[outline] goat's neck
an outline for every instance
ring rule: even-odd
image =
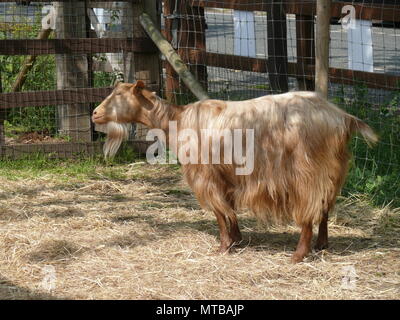
[[[155,128],[160,129],[164,131],[166,135],[168,135],[169,127],[171,121],[176,121],[178,126],[183,112],[187,106],[180,106],[172,104],[162,99],[157,97],[150,101],[151,105],[143,111],[141,119],[140,119],[143,124],[151,128]]]

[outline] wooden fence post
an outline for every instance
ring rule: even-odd
[[[288,65],[287,42],[287,36],[286,13],[284,9],[284,5],[281,0],[271,0],[268,6],[267,19],[268,52],[268,71],[271,88],[274,93],[287,92],[288,90]]]
[[[77,104],[61,105],[57,106],[58,114],[58,127],[59,133],[68,136],[72,141],[79,142],[87,142],[92,140],[92,127],[90,117],[90,104]],[[54,5],[56,9],[57,16],[56,21],[56,37],[64,39],[73,38],[86,38],[85,7],[85,2],[74,0],[67,2],[55,2]],[[56,54],[57,89],[84,88],[88,86],[88,62],[86,54]]]
[[[206,45],[206,38],[205,33],[206,25],[204,8],[199,6],[191,6],[188,0],[166,0],[164,4],[165,28],[165,37],[172,44],[183,61],[190,61],[190,55],[195,55],[196,64],[189,65],[189,69],[207,92],[208,84],[207,66],[205,61]],[[166,61],[166,96],[169,101],[176,100],[175,93],[186,90],[180,86],[178,75],[170,64]]]
[[[143,80],[147,85],[151,84],[160,88],[160,83],[161,69],[159,52],[152,53],[133,53],[134,64],[133,71],[135,80]],[[161,2],[154,0],[145,0],[138,4],[132,4],[133,8],[133,14],[132,18],[133,26],[133,37],[144,38],[148,37],[145,31],[142,27],[139,20],[140,15],[144,12],[148,14],[160,29],[160,18],[158,15],[158,9],[157,4],[161,5]],[[136,124],[136,139],[144,140],[149,129],[140,124]]]
[[[320,93],[325,97],[329,96],[328,95],[329,57],[330,26],[331,8],[331,0],[317,0],[317,8],[316,31],[316,65],[315,86],[315,90]]]
[[[193,65],[189,65],[189,69],[205,90],[207,92],[208,84],[207,65],[203,58],[206,52],[206,37],[205,33],[206,25],[204,8],[191,6],[188,0],[182,0],[179,12],[181,16],[180,21],[180,29],[178,35],[178,39],[180,46],[178,49],[179,56],[185,61],[189,61],[189,54],[193,54],[197,57],[202,57],[197,60],[197,64]]]
[[[165,94],[167,100],[171,102],[175,102],[175,93],[179,91],[180,86],[179,85],[179,78],[177,74],[171,65],[171,64],[166,61],[165,64],[166,75]],[[171,44],[175,36],[177,40],[177,29],[175,35],[173,35],[173,27],[177,28],[179,26],[174,26],[173,23],[177,24],[179,20],[173,21],[172,16],[175,9],[175,0],[164,0],[164,12],[163,12],[165,19],[164,26],[165,24],[164,35]]]
[[[2,148],[5,144],[5,129],[4,125],[5,115],[6,110],[2,108],[0,108],[0,156],[2,152]],[[0,93],[2,93],[2,83],[1,72],[0,75]]]
[[[315,91],[315,84],[313,80],[306,76],[307,65],[315,65],[315,50],[314,27],[314,16],[296,15],[296,33],[297,55],[297,71],[298,75],[297,77],[299,90]],[[299,75],[300,72],[303,75]]]

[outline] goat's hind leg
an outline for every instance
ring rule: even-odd
[[[318,236],[315,244],[314,249],[318,251],[329,248],[328,247],[328,210],[327,210],[323,212],[323,216],[321,221],[319,225]]]
[[[216,216],[219,227],[220,237],[220,247],[218,251],[219,253],[223,253],[230,252],[233,246],[239,243],[242,239],[237,220],[233,211],[231,211],[229,216],[219,210],[214,210],[214,213]]]

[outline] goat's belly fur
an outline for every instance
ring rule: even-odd
[[[254,129],[254,169],[250,175],[235,175],[235,164],[189,164],[183,165],[184,176],[204,208],[221,212],[228,217],[235,214],[235,209],[250,209],[260,221],[267,223],[285,223],[293,221],[300,225],[320,222],[323,213],[333,207],[347,172],[349,156],[347,149],[347,144],[352,132],[351,122],[353,117],[314,93],[306,92],[298,92],[269,96],[240,102],[226,102],[215,100],[200,101],[187,110],[182,117],[181,128],[214,129]],[[209,104],[215,104],[216,109],[209,108]]]

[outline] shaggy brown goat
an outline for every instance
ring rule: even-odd
[[[203,208],[212,210],[216,216],[219,227],[221,244],[220,251],[225,253],[235,244],[242,241],[235,210],[247,208],[251,210],[259,220],[284,223],[293,221],[302,228],[297,248],[292,257],[292,262],[300,262],[310,251],[313,224],[320,224],[315,249],[322,249],[328,246],[327,220],[329,211],[333,208],[335,201],[347,174],[349,157],[347,145],[352,133],[359,131],[366,141],[374,143],[378,140],[371,128],[357,118],[343,111],[314,92],[291,92],[283,94],[265,96],[245,101],[235,101],[205,100],[183,106],[178,106],[168,103],[146,89],[142,80],[132,84],[118,84],[113,91],[93,112],[92,120],[98,124],[106,124],[108,136],[104,149],[106,155],[114,155],[127,132],[129,123],[141,123],[151,128],[160,128],[168,137],[171,121],[176,121],[178,133],[186,129],[191,129],[198,133],[203,129],[233,130],[238,129],[254,129],[254,168],[248,175],[237,175],[235,169],[241,166],[235,162],[218,164],[188,163],[182,165],[184,176]],[[210,137],[201,139],[195,143],[210,144]],[[171,147],[179,153],[183,143]],[[222,153],[220,145],[216,153]]]

